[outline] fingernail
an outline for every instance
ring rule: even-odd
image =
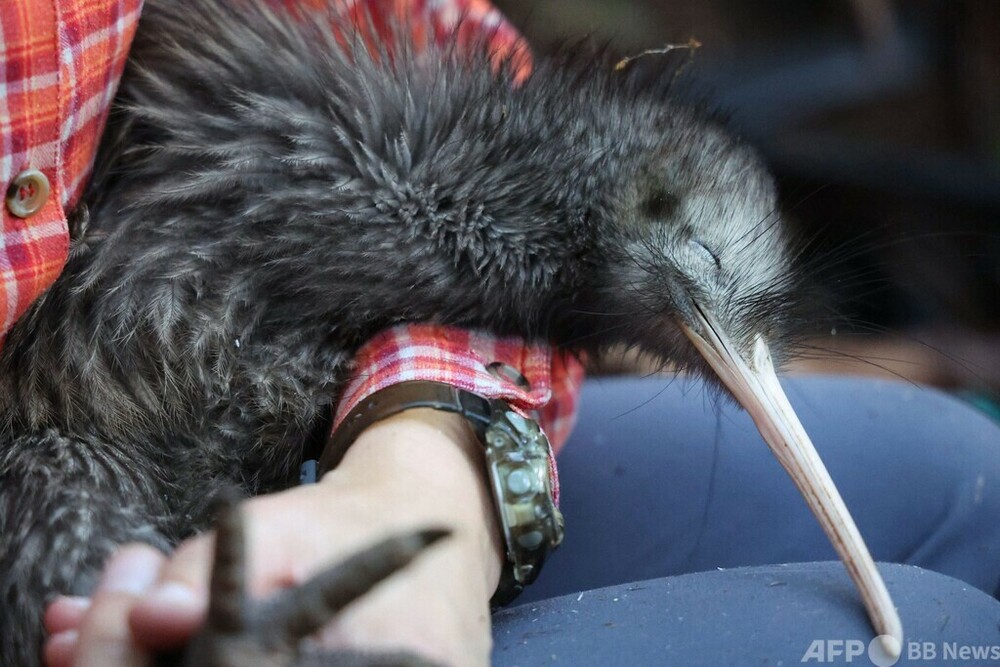
[[[175,610],[197,610],[203,606],[201,598],[188,586],[177,582],[167,582],[156,587],[143,598],[143,606],[148,605]]]
[[[98,591],[118,592],[136,594],[141,594],[154,584],[157,578],[161,559],[154,551],[141,547],[131,547],[120,550],[105,567],[104,574],[98,587]]]
[[[91,605],[91,598],[82,596],[59,596],[53,603],[61,606],[68,607],[77,612],[85,612]]]

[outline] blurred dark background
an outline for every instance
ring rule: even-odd
[[[625,55],[695,38],[700,49],[640,58],[634,66],[671,68],[688,60],[683,77],[694,82],[688,89],[730,114],[734,128],[759,148],[778,178],[785,214],[803,238],[812,240],[808,277],[819,308],[809,343],[817,354],[793,364],[793,368],[893,375],[962,392],[995,414],[1000,390],[1000,2],[993,0],[494,0],[540,53],[585,34]]]

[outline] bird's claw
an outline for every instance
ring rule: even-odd
[[[382,580],[404,567],[432,543],[449,534],[447,530],[429,529],[389,537],[322,571],[298,587],[287,589],[262,602],[253,602],[246,597],[246,554],[243,519],[235,499],[225,499],[218,514],[215,553],[211,577],[209,608],[204,627],[180,653],[160,656],[157,664],[205,667],[317,667],[322,666],[355,667],[423,667],[435,664],[415,654],[406,652],[376,653],[345,649],[331,650],[319,648],[305,640],[321,628],[351,602],[361,597]]]

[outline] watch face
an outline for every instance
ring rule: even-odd
[[[547,438],[536,423],[503,406],[494,410],[491,422],[485,433],[486,455],[495,498],[515,581],[522,585],[530,583],[536,578],[549,551],[561,543],[563,535],[563,518],[553,501],[549,471],[550,448]]]

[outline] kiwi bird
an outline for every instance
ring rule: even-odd
[[[254,495],[293,485],[304,449],[325,435],[330,405],[345,380],[352,352],[376,332],[395,323],[428,321],[522,337],[595,354],[613,345],[633,345],[718,383],[747,409],[834,543],[859,589],[877,633],[901,642],[901,624],[863,541],[778,383],[772,361],[788,338],[795,286],[792,243],[778,215],[773,181],[755,153],[713,120],[671,100],[667,86],[651,87],[590,57],[540,59],[525,78],[483,49],[412,43],[405,28],[389,26],[382,46],[330,28],[333,10],[300,11],[293,19],[262,0],[148,0],[82,208],[73,217],[70,258],[61,277],[9,333],[0,360],[0,662],[37,664],[43,604],[55,594],[88,594],[106,556],[121,542],[141,540],[166,550],[210,522],[211,490],[229,482]]]

